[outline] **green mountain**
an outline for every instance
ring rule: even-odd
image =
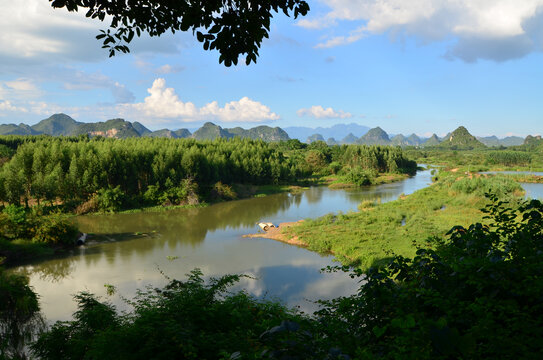
[[[191,137],[192,134],[191,133],[188,129],[182,128],[172,132],[178,137],[176,138],[187,138]]]
[[[440,147],[448,148],[461,149],[469,149],[485,147],[485,145],[478,140],[472,135],[468,131],[464,126],[460,126],[439,144]]]
[[[538,146],[543,143],[542,138],[540,135],[535,136],[529,135],[524,139],[523,145],[532,146]]]
[[[350,133],[339,142],[342,144],[355,144],[359,139],[352,133]]]
[[[320,134],[313,134],[307,138],[306,142],[309,143],[320,141],[325,141],[324,137]]]
[[[371,129],[364,135],[359,139],[357,143],[361,144],[370,145],[390,145],[391,142],[387,133],[379,127]]]
[[[289,140],[290,138],[286,132],[282,129],[278,127],[273,128],[268,126],[263,125],[248,129],[244,129],[240,127],[224,129],[233,136],[231,137],[249,138],[255,140],[261,140],[270,142],[274,141]]]
[[[500,141],[497,136],[489,136],[485,137],[477,137],[477,139],[485,145],[491,147],[497,147],[501,145],[500,142]]]
[[[326,140],[327,145],[331,146],[338,145],[340,144],[334,139],[336,138],[331,137]]]
[[[408,136],[406,140],[407,140],[408,144],[412,146],[417,146],[422,144],[422,142],[421,138],[416,135],[414,133],[409,136]]]
[[[435,146],[439,145],[441,141],[440,140],[438,136],[434,133],[434,134],[424,142],[421,144],[424,146]]]
[[[172,131],[168,129],[160,129],[162,130],[158,130],[146,133],[141,136],[144,137],[151,137],[155,138],[157,137],[174,138],[178,138],[178,136]]]
[[[400,134],[391,138],[390,141],[391,145],[398,146],[406,146],[410,145],[407,139],[404,135]]]
[[[231,138],[236,136],[221,127],[210,122],[206,122],[204,125],[192,134],[192,137],[198,140],[212,140],[218,138]]]
[[[40,134],[47,134],[53,136],[61,136],[59,135],[67,136],[75,134],[77,132],[77,128],[82,124],[76,121],[68,115],[61,113],[55,114],[46,119],[42,120],[35,125],[31,126],[33,130]]]
[[[509,146],[518,146],[523,144],[524,140],[522,137],[516,136],[508,136],[510,137],[506,137],[500,140],[501,145],[508,147]]]
[[[28,125],[22,123],[18,125],[14,124],[0,124],[0,135],[37,135],[41,133],[37,132]]]
[[[89,123],[83,123],[78,126],[74,135],[85,134],[92,136],[101,136],[111,138],[117,138],[140,137],[140,134],[134,128],[131,123],[122,119],[112,119],[105,122]]]
[[[503,146],[507,147],[510,146],[516,146],[521,145],[524,143],[524,139],[520,137],[516,136],[511,136],[500,139],[495,136],[489,136],[487,137],[477,137],[477,139],[487,146],[492,147],[492,146],[496,147]]]
[[[138,122],[133,122],[132,125],[136,131],[141,135],[139,136],[144,136],[147,134],[151,133],[152,131],[147,128],[142,124]]]

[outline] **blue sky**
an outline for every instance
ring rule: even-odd
[[[0,25],[0,123],[35,123],[55,113],[64,112],[79,121],[101,121],[118,117],[141,122],[151,129],[198,128],[204,121],[212,121],[224,127],[261,125],[314,127],[353,122],[371,127],[379,126],[390,133],[444,134],[463,124],[475,135],[526,135],[543,133],[543,108],[541,98],[543,87],[543,0],[409,0],[308,0],[312,11],[303,19],[295,20],[278,13],[273,20],[270,38],[263,43],[257,64],[227,68],[219,64],[217,52],[204,51],[191,34],[181,33],[153,39],[146,37],[133,41],[131,54],[109,58],[95,37],[106,24],[85,19],[82,15],[51,9],[47,0],[0,2],[0,11],[7,15]]]

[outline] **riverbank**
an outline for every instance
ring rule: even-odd
[[[506,177],[473,177],[450,172],[440,174],[440,180],[432,186],[418,191],[408,196],[402,196],[397,200],[382,204],[372,201],[363,201],[359,207],[359,212],[331,214],[315,219],[292,223],[287,226],[280,226],[271,232],[251,235],[247,237],[262,237],[306,247],[310,250],[325,254],[333,254],[343,264],[362,268],[382,264],[394,254],[413,258],[418,247],[425,247],[427,238],[434,237],[443,238],[452,227],[458,225],[467,226],[476,222],[485,222],[484,213],[480,211],[489,201],[484,195],[489,190],[497,194],[504,200],[519,201],[524,193],[518,183]]]

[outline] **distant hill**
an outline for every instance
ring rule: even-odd
[[[410,146],[417,146],[421,145],[423,141],[422,140],[422,139],[414,133],[407,137],[407,141]]]
[[[354,144],[359,140],[353,133],[349,133],[348,135],[343,138],[340,142],[342,144]]]
[[[140,135],[134,128],[131,123],[122,119],[118,118],[116,119],[112,119],[105,122],[89,123],[83,123],[76,128],[76,133],[73,135],[86,134],[93,136],[101,136],[109,138],[118,138],[139,137]]]
[[[371,129],[357,141],[359,144],[372,145],[390,145],[391,143],[388,134],[384,130],[379,127]]]
[[[462,149],[479,148],[486,146],[478,140],[472,135],[469,132],[465,127],[461,126],[455,130],[446,138],[438,145],[441,147]]]
[[[344,139],[349,133],[356,134],[357,138],[365,134],[369,129],[369,127],[361,125],[354,123],[349,124],[337,124],[327,128],[321,127],[314,128],[306,127],[287,127],[283,129],[288,133],[289,137],[293,139],[297,139],[304,142],[307,138],[316,133],[321,134],[325,138]]]
[[[188,129],[184,128],[173,131],[173,132],[177,137],[178,138],[187,138],[191,137],[192,134],[191,133]]]
[[[400,134],[398,134],[390,139],[391,146],[392,145],[397,146],[408,146],[410,145],[407,139],[404,135]]]
[[[152,131],[145,127],[145,126],[138,122],[133,122],[132,125],[137,132],[138,132],[140,136],[144,136],[147,134],[153,133],[152,132]]]
[[[542,137],[539,135],[536,136],[528,135],[525,139],[523,143],[523,145],[532,146],[538,146],[543,143]]]
[[[306,141],[308,143],[310,143],[318,141],[325,141],[324,137],[320,134],[314,134],[310,136],[309,136]]]
[[[439,137],[434,133],[434,134],[424,142],[421,144],[424,146],[435,146],[439,145],[440,141]]]
[[[336,138],[331,137],[326,140],[327,145],[331,146],[338,145],[340,144],[334,139]]]
[[[278,127],[273,128],[268,126],[262,125],[264,126],[260,126],[248,129],[244,129],[240,127],[225,129],[229,134],[234,135],[231,137],[237,136],[241,138],[249,138],[255,140],[259,139],[270,142],[273,141],[289,140],[290,138],[288,134],[282,129]]]
[[[34,130],[29,126],[22,123],[18,125],[14,124],[0,124],[0,135],[38,135],[39,133]]]
[[[502,146],[507,146],[505,147],[512,146],[518,146],[523,144],[524,142],[524,138],[517,136],[510,136],[499,140]]]
[[[520,137],[516,136],[511,136],[501,139],[495,136],[490,136],[486,137],[477,137],[477,139],[485,145],[490,147],[494,147],[505,146],[505,147],[522,145],[524,143],[524,139]]]
[[[227,131],[221,127],[210,122],[206,122],[204,125],[192,134],[192,137],[198,140],[212,140],[218,138],[233,138],[235,135]]]
[[[178,136],[172,131],[168,129],[162,129],[154,131],[150,132],[147,132],[142,135],[142,137],[150,137],[154,138],[158,137],[173,138],[178,138]]]
[[[45,134],[53,136],[61,136],[59,135],[67,136],[75,134],[77,131],[77,129],[82,123],[76,121],[68,115],[61,113],[55,114],[46,119],[42,120],[36,124],[30,127],[37,133],[41,134]]]

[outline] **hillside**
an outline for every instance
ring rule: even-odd
[[[424,146],[435,146],[439,145],[440,141],[439,137],[434,133],[434,134],[424,142],[421,144]]]
[[[141,135],[139,136],[144,136],[147,134],[151,133],[152,131],[145,127],[145,126],[138,122],[133,122],[132,125],[136,131]]]
[[[404,135],[400,134],[398,134],[390,139],[391,145],[398,146],[406,146],[410,145],[407,139]]]
[[[496,136],[490,136],[486,137],[477,137],[477,139],[485,145],[490,147],[494,147],[505,146],[505,147],[522,145],[524,141],[524,139],[520,137],[516,136],[511,136],[500,139]]]
[[[55,136],[67,136],[72,135],[76,133],[76,129],[82,124],[76,121],[68,115],[61,113],[55,114],[46,119],[42,120],[36,124],[30,127],[37,133],[41,134],[45,134]]]
[[[324,137],[320,134],[314,134],[310,136],[309,136],[306,141],[308,143],[310,143],[318,141],[325,141]]]
[[[379,127],[371,129],[357,141],[358,144],[371,145],[390,145],[391,142],[387,133]]]
[[[283,128],[288,134],[291,139],[297,139],[303,142],[312,135],[316,133],[321,134],[325,139],[330,138],[338,139],[342,139],[351,134],[356,134],[357,138],[365,134],[369,129],[369,127],[361,125],[354,123],[348,124],[337,124],[330,127],[319,127],[315,128],[303,127],[289,127]]]
[[[83,123],[77,127],[75,135],[83,134],[87,134],[91,136],[101,136],[109,138],[118,138],[139,137],[140,135],[134,128],[131,123],[122,119],[112,119],[105,122],[89,123]]]
[[[249,138],[255,140],[259,139],[270,142],[274,141],[289,140],[290,138],[286,132],[282,129],[278,127],[273,128],[268,126],[263,125],[248,129],[244,129],[240,127],[224,129],[234,137],[237,136],[241,138]]]
[[[212,140],[218,138],[232,138],[236,135],[229,132],[221,127],[210,122],[206,122],[204,125],[192,134],[192,138],[199,140]]]
[[[33,129],[29,126],[25,124],[22,123],[18,125],[14,124],[0,124],[0,135],[36,135],[40,134]]]
[[[353,133],[349,133],[348,135],[343,138],[340,142],[342,144],[353,144],[357,142],[358,140],[358,139]]]
[[[486,146],[478,140],[472,135],[469,132],[465,127],[461,126],[455,130],[446,138],[438,146],[446,148],[463,149],[481,148]]]
[[[407,137],[407,141],[410,146],[417,146],[421,145],[423,141],[422,140],[422,139],[414,133]]]

